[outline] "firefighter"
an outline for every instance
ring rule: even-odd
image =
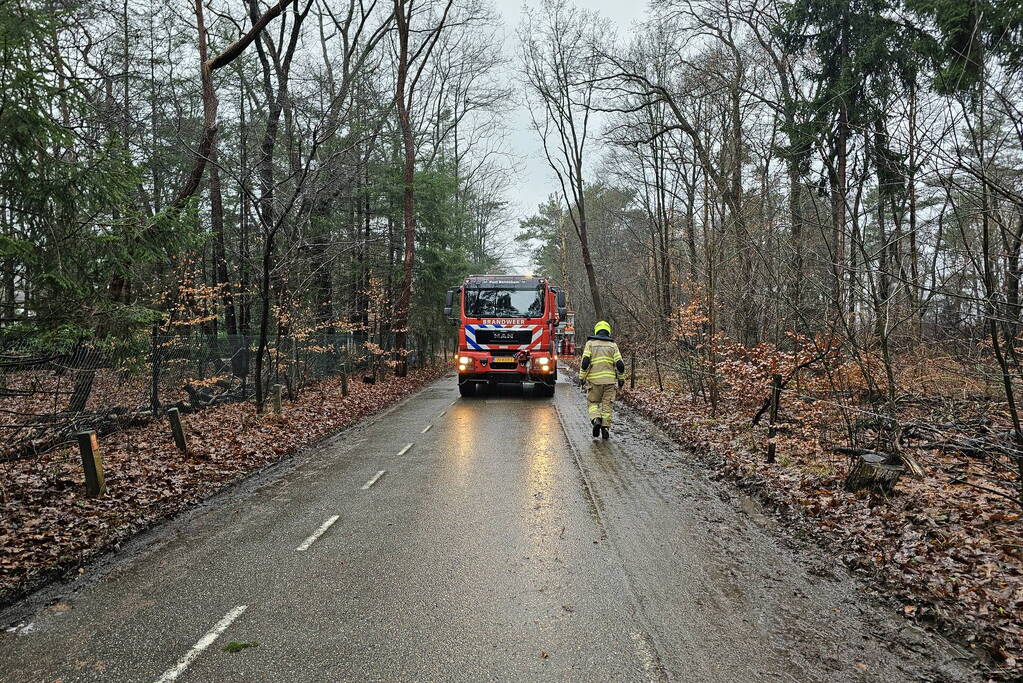
[[[590,385],[587,393],[588,413],[591,421],[593,438],[609,439],[613,405],[617,391],[624,386],[625,366],[618,347],[611,337],[611,325],[605,321],[599,321],[594,328],[594,335],[588,338],[582,356],[580,377]]]

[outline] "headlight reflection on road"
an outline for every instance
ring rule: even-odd
[[[531,444],[528,451],[528,485],[525,490],[529,498],[530,520],[534,528],[531,535],[536,543],[538,551],[542,551],[546,554],[552,551],[549,541],[552,537],[557,537],[560,527],[556,528],[554,517],[558,508],[555,504],[556,489],[554,478],[554,450],[553,435],[559,433],[560,428],[553,406],[536,406],[531,412],[529,431],[531,435]]]
[[[477,439],[485,437],[487,424],[480,424],[480,411],[472,406],[457,403],[450,413],[456,425],[454,430],[455,448],[448,451],[455,454],[452,471],[456,478],[458,484],[464,484],[480,449]]]

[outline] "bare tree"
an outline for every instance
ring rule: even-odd
[[[585,189],[594,100],[601,64],[597,46],[610,43],[612,34],[609,24],[595,13],[572,6],[565,0],[545,0],[536,11],[529,13],[519,31],[522,48],[522,58],[532,122],[541,138],[547,162],[557,177],[563,199],[569,208],[569,217],[580,243],[583,263],[595,314],[598,319],[604,319],[606,314],[590,248]]]
[[[416,234],[415,203],[415,180],[416,152],[410,111],[415,103],[417,86],[446,25],[453,0],[440,3],[429,0],[418,4],[413,0],[395,0],[394,11],[397,32],[398,50],[396,66],[395,99],[404,154],[403,177],[403,239],[404,243],[402,277],[392,328],[395,335],[395,351],[397,355],[396,375],[404,377],[407,372],[407,351],[409,312],[411,306]],[[433,20],[424,28],[416,25],[417,21]],[[439,18],[433,16],[438,4],[441,8]]]

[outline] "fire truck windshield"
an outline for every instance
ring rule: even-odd
[[[465,296],[465,316],[472,318],[488,318],[499,317],[522,318],[533,318],[540,317],[544,311],[544,289],[519,290],[508,288],[467,288]]]

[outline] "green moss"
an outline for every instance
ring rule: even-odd
[[[224,652],[235,653],[240,652],[245,649],[254,647],[258,647],[258,643],[254,642],[244,642],[232,641],[223,647]]]

